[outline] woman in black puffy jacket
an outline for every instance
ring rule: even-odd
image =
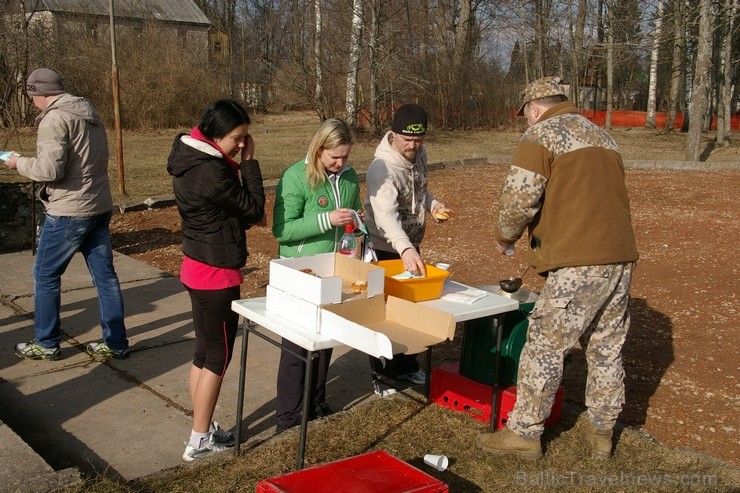
[[[189,376],[189,386],[194,416],[191,436],[182,457],[184,461],[192,461],[234,445],[234,434],[221,429],[212,419],[224,375],[231,360],[239,316],[231,310],[231,302],[240,298],[240,288],[243,278],[240,268],[245,265],[248,253],[245,230],[254,224],[264,224],[265,196],[259,163],[253,158],[254,142],[249,132],[250,119],[245,109],[234,100],[218,100],[206,110],[199,125],[189,133],[177,135],[168,160],[167,170],[173,177],[173,186],[182,224],[184,256],[179,277],[190,294],[196,340],[195,352]]]

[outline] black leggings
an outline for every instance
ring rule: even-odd
[[[191,299],[193,322],[196,340],[193,364],[196,368],[206,369],[219,376],[223,377],[231,360],[238,324],[238,314],[231,309],[231,302],[240,298],[240,286],[215,290],[199,290],[186,287]]]

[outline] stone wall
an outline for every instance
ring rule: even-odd
[[[5,253],[31,249],[33,237],[36,227],[33,221],[33,204],[36,203],[36,220],[41,221],[43,214],[43,206],[37,201],[33,201],[33,185],[29,183],[0,183],[0,253]]]

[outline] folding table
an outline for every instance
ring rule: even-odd
[[[303,469],[310,399],[312,365],[317,351],[342,345],[338,342],[283,318],[277,314],[266,310],[266,297],[233,301],[232,310],[244,317],[236,416],[236,427],[235,434],[237,438],[234,450],[235,456],[240,453],[241,429],[249,332],[254,334],[274,345],[283,348],[279,338],[285,338],[304,349],[308,352],[305,358],[298,355],[307,365],[305,374],[304,393],[298,453],[297,469]],[[444,295],[459,291],[465,291],[471,287],[447,279],[441,298],[420,303],[452,315],[456,322],[462,322],[483,317],[497,315],[518,309],[520,302],[491,293],[471,304],[447,300]],[[431,346],[426,351],[426,373],[425,394],[428,399],[431,370]],[[501,337],[500,322],[497,338],[497,356],[495,360],[496,375],[498,372]],[[274,339],[256,330],[256,324],[279,337]],[[498,388],[493,393],[493,409],[497,409]],[[491,416],[491,427],[495,422],[495,416]]]

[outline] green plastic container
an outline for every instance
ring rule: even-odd
[[[460,365],[460,374],[477,382],[489,385],[494,385],[497,329],[497,317],[490,316],[464,322],[463,338]],[[519,310],[504,313],[501,317],[502,332],[501,353],[498,384],[502,386],[516,386],[520,355],[526,339],[529,315],[534,307],[537,297],[536,293],[521,289],[512,295],[505,294],[520,301]],[[499,286],[477,286],[482,289],[499,294]]]

